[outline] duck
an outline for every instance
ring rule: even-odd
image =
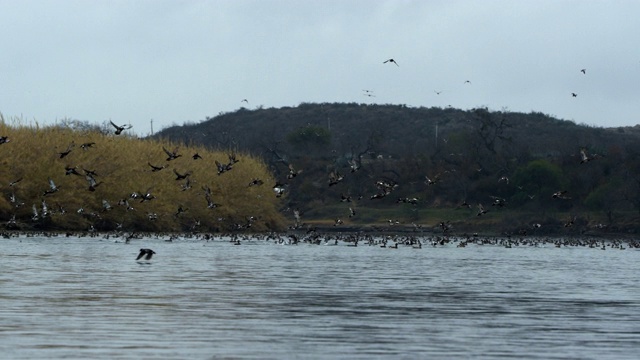
[[[139,250],[141,251],[140,252],[137,257],[136,260],[139,260],[144,257],[145,260],[150,260],[154,254],[156,254],[152,249],[144,248]]]
[[[108,201],[104,199],[102,200],[103,210],[104,212],[108,211],[112,209],[112,207]]]
[[[54,193],[58,191],[59,191],[59,187],[57,186],[56,185],[52,179],[49,179],[49,183],[50,189],[44,191],[43,197]]]
[[[207,207],[208,209],[212,209],[217,207],[221,205],[220,204],[214,203],[211,197],[211,189],[207,186],[206,185],[201,188],[205,191],[205,198],[207,202]]]
[[[114,123],[110,119],[110,123],[115,129],[115,135],[119,135],[125,130],[132,128],[132,125],[125,125],[119,126]]]
[[[74,145],[73,141],[67,148],[66,150],[58,153],[59,154],[59,158],[61,159],[65,157],[70,154],[70,153],[73,149]]]
[[[292,164],[289,164],[288,166],[289,172],[287,175],[287,179],[292,179],[294,178],[302,172],[302,170],[295,170],[295,169]]]
[[[103,183],[102,182],[98,183],[95,179],[93,175],[88,174],[84,176],[86,177],[85,178],[88,182],[89,183],[88,190],[92,192],[96,190],[96,187]]]
[[[156,166],[148,162],[148,164],[151,168],[151,172],[155,172],[163,170],[165,167],[166,169],[166,165],[158,166]]]
[[[77,167],[65,166],[65,175],[76,175],[81,176],[81,175],[77,170],[76,171]]]
[[[183,155],[176,153],[178,152],[178,148],[176,148],[172,151],[167,150],[164,146],[162,148],[165,153],[166,153],[168,157],[167,157],[166,161],[171,161],[177,159],[177,158],[182,156]]]
[[[215,160],[215,162],[217,170],[217,174],[220,175],[223,173],[232,169],[232,165],[230,163],[228,164],[223,164],[221,163],[217,160]]]
[[[86,151],[87,150],[95,145],[95,142],[86,142],[88,143],[84,143],[80,145],[81,148]]]
[[[567,191],[565,190],[560,190],[562,191],[558,191],[552,194],[552,198],[561,199],[570,199],[572,198],[566,195]]]
[[[329,175],[329,183],[328,181],[329,186],[332,186],[337,184],[344,179],[344,176],[338,172],[336,171],[332,171]]]
[[[181,184],[181,190],[184,191],[191,189],[191,182],[190,177],[187,177],[184,184]]]
[[[23,177],[21,177],[17,179],[13,181],[12,181],[8,184],[10,187],[14,187],[16,185],[21,181],[22,181]]]
[[[151,194],[151,188],[149,188],[146,192],[142,193],[140,193],[141,203],[145,202],[146,201],[150,201],[153,199],[155,199],[155,196]]]
[[[285,185],[279,182],[276,182],[276,183],[273,187],[276,197],[280,197],[284,194],[285,190]]]
[[[187,172],[183,174],[178,173],[176,169],[173,169],[174,174],[176,174],[176,176],[175,180],[178,180],[176,181],[187,179],[191,174],[191,172]]]

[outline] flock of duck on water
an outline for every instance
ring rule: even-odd
[[[508,248],[579,248],[599,250],[615,250],[640,249],[640,240],[622,238],[618,239],[555,237],[523,236],[480,236],[476,234],[459,236],[412,234],[401,235],[397,234],[387,235],[371,234],[362,232],[352,233],[330,233],[310,232],[304,235],[279,233],[248,234],[244,233],[134,233],[110,232],[106,233],[88,232],[68,232],[64,234],[53,232],[1,232],[0,236],[6,239],[15,238],[43,237],[48,238],[54,237],[97,238],[101,240],[109,240],[117,243],[130,244],[148,242],[152,240],[170,243],[184,241],[200,241],[204,244],[211,242],[227,243],[233,245],[273,245],[296,246],[329,246],[352,247],[371,247],[391,249],[457,248],[489,246]],[[135,260],[143,262],[151,260],[156,252],[149,248],[141,248]]]

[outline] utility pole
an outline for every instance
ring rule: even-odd
[[[150,120],[151,130],[151,135],[152,137],[154,133],[153,128],[153,119]]]

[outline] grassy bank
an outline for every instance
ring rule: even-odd
[[[11,227],[22,229],[83,230],[93,227],[97,230],[121,229],[131,231],[182,231],[186,230],[227,231],[241,228],[257,231],[277,230],[284,227],[283,216],[277,211],[279,200],[272,191],[273,179],[262,160],[240,153],[236,154],[238,162],[232,165],[232,169],[219,175],[215,161],[225,164],[230,162],[228,152],[213,152],[201,147],[185,147],[158,140],[141,140],[123,135],[105,135],[97,132],[73,130],[57,127],[19,126],[7,125],[2,118],[0,125],[0,136],[7,138],[0,146],[0,164],[3,170],[0,175],[0,218]],[[171,152],[177,149],[177,158],[169,161],[163,147]],[[248,186],[253,179],[261,179],[264,185]],[[177,173],[183,175],[189,173],[188,179],[177,180]],[[210,202],[205,195],[205,187],[210,189]],[[58,190],[51,188],[49,180],[53,181]],[[149,164],[163,169],[155,172]],[[95,186],[91,186],[91,175],[95,180]],[[149,200],[144,200],[141,196],[148,194]],[[202,157],[194,160],[195,153]]]

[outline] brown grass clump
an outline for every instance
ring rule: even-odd
[[[0,164],[3,170],[0,174],[0,218],[12,229],[85,230],[93,227],[97,230],[154,231],[226,231],[244,229],[255,231],[279,230],[284,227],[284,219],[277,209],[279,201],[271,188],[275,181],[262,160],[243,154],[236,154],[238,160],[229,171],[219,174],[215,161],[225,164],[229,163],[228,153],[213,152],[201,147],[182,147],[166,142],[72,130],[58,127],[8,126],[0,118],[0,137],[7,137],[8,142],[0,141]],[[98,185],[91,192],[85,170],[95,171]],[[190,173],[190,188],[185,188],[186,180],[177,180],[174,170],[181,174]],[[134,193],[152,193],[154,199],[146,201],[130,196]],[[207,186],[211,191],[211,200],[219,206],[208,208],[204,190]],[[177,159],[169,161],[163,147],[180,155]],[[50,194],[49,178],[60,189]],[[261,179],[264,185],[248,186],[253,179]],[[80,175],[66,174],[65,168],[74,168]],[[154,172],[149,164],[165,168]],[[96,143],[84,150],[80,145]],[[69,154],[61,158],[60,154],[69,149]],[[192,159],[197,152],[203,159]],[[103,200],[110,204],[111,209],[106,209]],[[43,200],[48,212],[43,215]],[[39,214],[34,220],[34,206]],[[131,209],[124,205],[126,199]]]

